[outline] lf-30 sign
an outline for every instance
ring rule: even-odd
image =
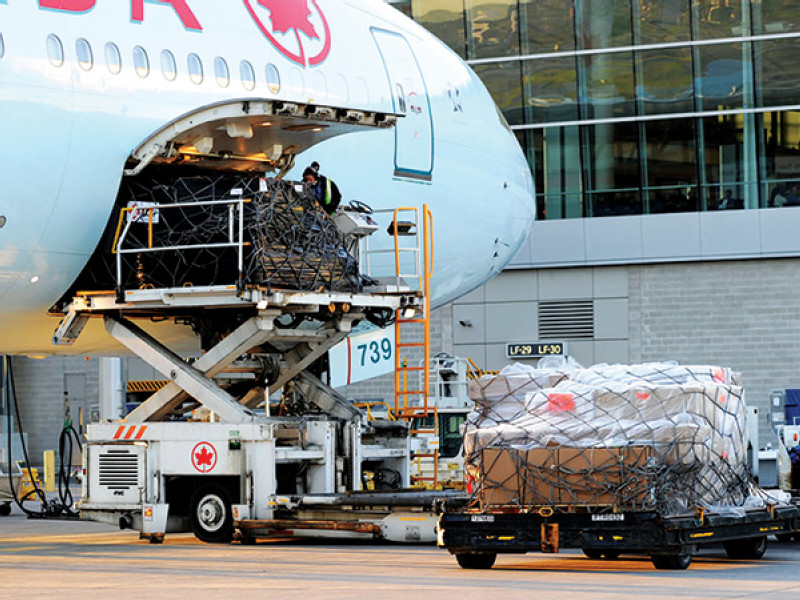
[[[548,356],[552,355],[561,356],[565,355],[565,346],[564,342],[527,342],[523,343],[510,343],[506,344],[506,358],[530,358]]]

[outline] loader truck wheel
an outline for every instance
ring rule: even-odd
[[[11,504],[7,502],[5,503],[0,503],[0,516],[7,516],[11,514]]]
[[[767,536],[759,536],[761,537],[748,538],[723,542],[723,546],[728,557],[734,559],[758,559],[762,558],[767,548]]]
[[[216,485],[207,485],[199,488],[191,498],[191,517],[193,530],[197,538],[208,543],[230,543],[234,533],[231,504],[229,497],[225,490]]]
[[[455,555],[458,563],[463,569],[489,569],[494,565],[496,558],[496,553],[456,553]]]
[[[597,560],[601,559],[603,555],[603,551],[601,550],[586,548],[582,549],[585,556],[591,559]]]

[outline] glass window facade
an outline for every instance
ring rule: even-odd
[[[800,17],[800,0],[405,0],[403,6],[419,21],[474,66],[525,150],[536,182],[538,220],[763,208],[800,205]]]

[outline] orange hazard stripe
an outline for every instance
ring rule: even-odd
[[[141,439],[145,432],[147,428],[147,426],[141,426],[138,431],[134,439],[138,440]]]
[[[127,439],[125,440],[131,439],[136,428],[136,426],[130,426],[123,439]]]
[[[123,425],[121,425],[114,434],[113,439],[119,439],[123,432],[125,428],[125,426]]]

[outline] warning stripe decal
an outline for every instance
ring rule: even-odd
[[[130,440],[131,438],[138,440],[142,438],[147,429],[147,425],[139,426],[137,432],[137,426],[135,425],[129,426],[125,432],[127,426],[121,425],[116,431],[113,437],[116,440],[121,439]],[[134,436],[134,432],[136,432],[135,438]],[[122,436],[124,431],[124,437]]]

